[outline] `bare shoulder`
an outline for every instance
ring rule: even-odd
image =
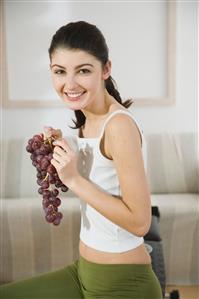
[[[140,130],[137,125],[136,123],[130,115],[122,113],[117,113],[110,119],[106,126],[106,134],[108,142],[109,152],[110,154],[111,150],[110,146],[114,143],[114,140],[116,143],[121,142],[127,144],[132,142],[137,145],[141,147],[142,141]]]

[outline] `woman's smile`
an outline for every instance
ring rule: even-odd
[[[63,93],[68,97],[66,98],[70,101],[77,101],[81,99],[82,97],[86,92],[86,91],[82,92],[76,93],[78,92],[74,93],[68,93],[70,92],[66,93],[67,92]]]

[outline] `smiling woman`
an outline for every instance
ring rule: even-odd
[[[102,80],[106,80],[110,75],[110,62],[108,61],[104,68],[102,73],[102,66],[99,60],[92,55],[84,51],[80,50],[76,51],[69,49],[64,49],[60,48],[53,52],[51,56],[51,72],[53,84],[55,89],[59,95],[68,106],[70,109],[77,110],[81,110],[88,105],[91,101],[96,104],[100,102],[99,100],[102,96],[102,92],[98,92],[101,88]]]
[[[50,65],[52,73],[52,77],[53,81],[56,80],[56,82],[57,82],[64,79],[62,78],[66,78],[67,75],[67,78],[69,74],[68,73],[69,71],[63,66],[56,64],[52,64]],[[67,88],[66,92],[64,87],[63,94],[65,94],[68,98],[68,100],[72,101],[76,101],[80,99],[80,95],[81,97],[86,91],[77,90],[73,90],[68,87]],[[89,67],[94,67],[92,64],[88,63],[84,63],[74,67],[74,76],[75,74],[80,75],[85,75],[91,73],[91,70],[85,68],[86,66]],[[60,54],[61,53],[56,53],[57,55],[53,55],[53,57],[52,61],[58,59],[58,54]],[[62,81],[63,83],[61,84],[65,84],[67,83]],[[56,90],[56,85],[54,85]]]
[[[80,299],[113,298],[142,299],[150,298],[161,299],[162,295],[160,284],[152,268],[150,256],[145,247],[143,238],[149,229],[151,221],[151,211],[150,194],[146,176],[146,144],[143,132],[127,108],[132,104],[130,100],[123,102],[111,76],[111,62],[108,56],[108,48],[101,32],[96,26],[83,21],[63,25],[54,35],[49,49],[50,67],[53,85],[57,93],[70,110],[74,110],[76,118],[74,129],[81,128],[83,133],[83,138],[76,136],[80,155],[71,148],[66,139],[62,138],[56,141],[53,156],[51,163],[56,169],[61,181],[81,199],[81,224],[79,248],[80,258],[71,265],[51,273],[47,273],[30,279],[5,285],[0,289],[3,298],[56,299],[69,298]],[[53,135],[57,131],[52,129],[48,131]],[[82,164],[78,164],[79,158]]]

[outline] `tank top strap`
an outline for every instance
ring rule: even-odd
[[[104,132],[105,127],[108,122],[114,115],[122,113],[123,114],[125,114],[129,116],[133,119],[137,126],[141,135],[142,140],[143,142],[143,131],[139,124],[138,123],[135,119],[130,111],[126,111],[121,109],[119,110],[113,111],[107,118],[104,122],[102,126],[101,132],[99,138],[100,141],[102,137]]]

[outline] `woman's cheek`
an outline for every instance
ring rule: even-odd
[[[65,81],[63,77],[59,77],[59,76],[52,75],[52,82],[55,89],[58,90],[61,88],[61,85],[62,87]]]

